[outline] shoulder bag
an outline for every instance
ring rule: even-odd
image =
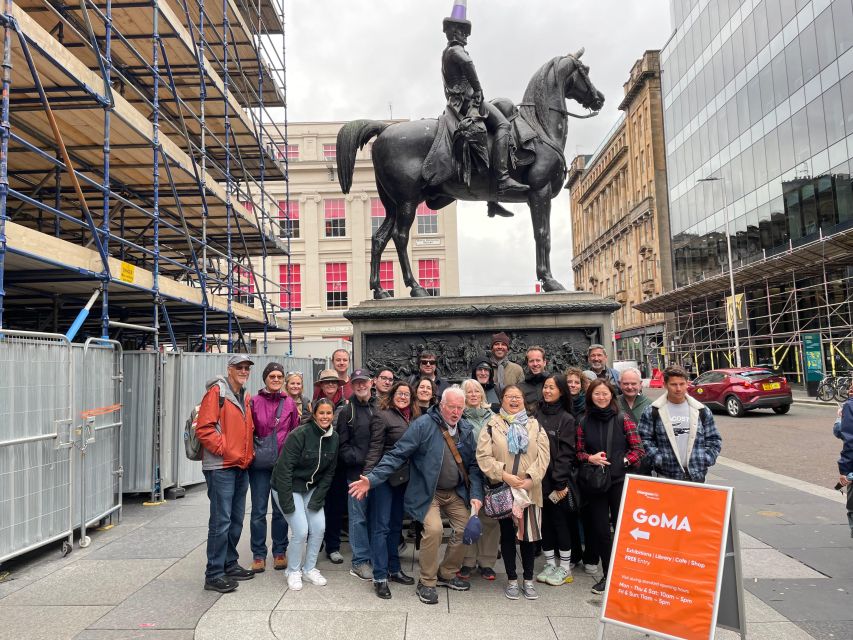
[[[276,411],[273,428],[270,434],[263,438],[256,436],[253,437],[255,455],[252,465],[255,469],[262,470],[271,470],[274,466],[278,458],[278,442],[277,433],[285,400],[282,396]]]
[[[584,491],[589,494],[602,494],[609,490],[611,483],[611,474],[610,465],[596,465],[588,462],[581,465],[579,480]],[[605,452],[609,461],[610,455],[615,417],[608,421]],[[584,420],[580,424],[585,430]]]
[[[485,488],[484,507],[484,511],[486,515],[494,519],[499,520],[512,516],[513,500],[512,490],[510,486],[504,482],[490,485]],[[521,454],[516,454],[513,462],[512,475],[517,475]],[[492,428],[490,424],[487,427],[490,438],[492,438]]]

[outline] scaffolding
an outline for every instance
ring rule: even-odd
[[[250,350],[248,333],[262,333],[265,352],[268,331],[290,331],[289,305],[281,306],[279,285],[265,273],[268,255],[289,255],[289,217],[268,190],[270,182],[287,182],[287,154],[273,141],[287,139],[283,10],[271,0],[78,0],[4,0],[2,86],[0,101],[0,328],[61,332],[117,339],[130,348],[158,348],[161,342],[187,351]],[[87,312],[97,303],[101,314]]]
[[[772,255],[760,255],[752,261],[741,261],[733,271],[736,296],[743,296],[739,312],[733,313],[727,301],[731,296],[727,270],[664,294],[635,306],[645,312],[666,312],[664,351],[668,363],[683,364],[698,373],[711,369],[734,367],[734,329],[737,322],[742,366],[770,366],[785,374],[792,382],[806,384],[806,364],[803,343],[804,334],[817,334],[822,350],[822,366],[825,373],[834,375],[853,370],[853,228],[847,228],[827,236],[821,235],[798,246],[792,244]]]

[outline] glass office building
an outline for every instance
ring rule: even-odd
[[[853,186],[850,179],[853,154],[853,0],[672,0],[670,6],[674,32],[661,53],[664,114],[675,289],[640,307],[647,311],[670,312],[668,345],[677,358],[686,353],[698,369],[732,363],[733,317],[727,316],[725,297],[729,296],[727,228],[737,297],[744,296],[738,322],[743,364],[773,363],[800,380],[804,367],[801,333],[820,332],[826,367],[853,368],[850,340],[853,320],[847,308],[851,289],[849,266],[853,265]]]

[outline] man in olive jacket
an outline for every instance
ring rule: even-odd
[[[465,553],[462,536],[471,511],[478,513],[483,501],[483,477],[476,460],[476,446],[471,425],[461,417],[465,406],[464,392],[456,386],[444,391],[439,405],[414,421],[393,448],[385,454],[373,470],[350,485],[350,495],[362,499],[372,487],[382,483],[408,461],[410,465],[409,481],[404,500],[404,508],[414,519],[423,523],[424,529],[419,556],[420,578],[417,588],[418,598],[426,604],[437,604],[438,598],[435,587],[440,586],[462,591],[470,589],[469,583],[456,577]],[[449,519],[453,530],[443,561],[439,564],[438,553],[443,533],[442,514]],[[455,461],[444,432],[452,439],[461,459],[461,465]]]

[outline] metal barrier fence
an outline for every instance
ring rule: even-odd
[[[186,486],[204,482],[200,462],[189,461],[184,454],[183,436],[184,424],[195,406],[201,401],[208,381],[226,375],[228,358],[233,354],[205,353],[178,353],[126,352],[123,397],[125,417],[123,466],[125,492],[150,492],[155,499],[166,488]],[[247,386],[253,393],[263,387],[262,372],[266,365],[277,361],[288,371],[301,371],[306,382],[306,394],[310,393],[313,370],[313,360],[305,358],[289,358],[271,355],[249,354],[254,363]],[[153,391],[159,373],[161,384],[160,407]]]
[[[73,513],[74,496],[73,417],[73,395],[74,371],[71,345],[63,335],[0,330],[0,562],[61,538],[68,538],[63,545],[64,554],[70,551],[75,527]]]
[[[207,381],[226,373],[229,354],[124,352],[116,341],[92,338],[82,345],[70,343],[63,335],[0,330],[0,562],[66,537],[62,553],[70,552],[75,529],[80,529],[80,547],[88,546],[87,528],[108,517],[121,516],[122,492],[149,492],[158,498],[167,487],[179,487],[205,481],[199,464],[184,457],[183,424],[205,392]],[[247,388],[255,392],[263,386],[262,371],[269,362],[280,362],[286,371],[301,371],[306,381],[306,394],[310,394],[313,360],[251,354],[254,364]]]

